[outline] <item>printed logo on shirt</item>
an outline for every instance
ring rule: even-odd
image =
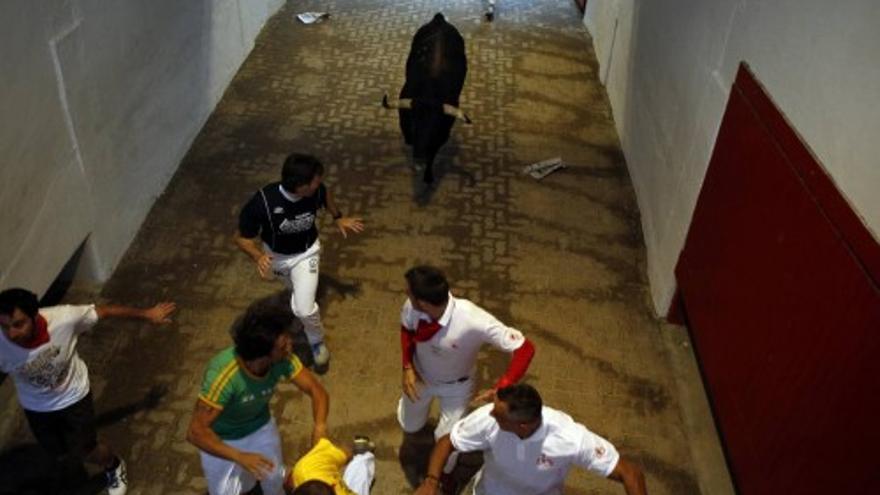
[[[284,208],[279,206],[278,206],[273,209],[273,213],[276,214],[283,214],[284,212]]]
[[[315,218],[315,214],[306,212],[308,213],[301,213],[291,220],[292,219],[285,219],[279,226],[279,231],[284,234],[289,234],[306,231],[312,228]]]
[[[554,463],[553,459],[547,456],[547,455],[543,453],[537,458],[536,465],[539,470],[548,470],[554,468]]]
[[[61,354],[61,349],[55,345],[49,345],[32,359],[20,367],[18,371],[29,383],[35,387],[46,388],[55,388],[62,385],[67,375],[70,364],[70,360],[64,360],[56,361],[56,358]]]
[[[309,269],[310,273],[317,273],[318,271],[318,265],[319,261],[317,257],[313,257],[309,259]]]
[[[607,452],[605,448],[602,446],[597,446],[594,451],[596,459],[601,459],[605,456]]]

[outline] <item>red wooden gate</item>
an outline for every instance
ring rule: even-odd
[[[676,269],[679,292],[736,484],[741,494],[880,494],[880,289],[880,247],[745,66],[738,72],[684,247]]]

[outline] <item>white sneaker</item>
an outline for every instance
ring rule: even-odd
[[[125,462],[119,457],[119,465],[114,469],[104,471],[107,481],[107,485],[106,485],[109,495],[125,495],[127,492],[127,474]]]
[[[319,366],[323,366],[327,364],[330,359],[330,355],[329,351],[325,345],[323,341],[313,344],[311,348],[315,365]]]

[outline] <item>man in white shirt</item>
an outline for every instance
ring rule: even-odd
[[[440,439],[432,452],[426,478],[416,491],[417,495],[432,495],[438,493],[442,468],[452,451],[483,451],[484,464],[475,481],[473,495],[561,495],[565,478],[572,464],[622,483],[628,495],[646,495],[644,476],[639,468],[621,457],[614,446],[603,438],[593,433],[566,414],[543,405],[540,395],[533,387],[525,384],[517,384],[497,391],[493,404],[483,406],[455,424],[450,434]]]
[[[98,320],[110,317],[138,318],[158,324],[170,323],[169,315],[176,309],[173,303],[165,302],[146,309],[112,305],[59,306],[39,308],[37,295],[24,289],[16,288],[0,292],[0,369],[11,376],[15,384],[19,400],[32,431],[39,444],[63,467],[79,465],[84,460],[104,467],[109,495],[123,495],[127,492],[126,465],[108,446],[97,439],[94,412],[87,367],[77,354],[76,347],[79,336],[88,331]]]
[[[440,418],[434,433],[436,439],[448,434],[453,423],[463,417],[470,402],[492,400],[495,390],[517,382],[526,372],[534,353],[534,346],[521,332],[502,323],[489,313],[470,301],[452,296],[445,276],[439,269],[429,266],[417,266],[405,272],[408,298],[401,311],[401,335],[403,378],[403,393],[398,406],[398,419],[403,430],[408,433],[418,432],[426,423],[433,398],[439,399]],[[513,354],[507,370],[493,386],[474,396],[474,374],[477,355],[483,344],[489,344],[498,349]],[[448,474],[454,466],[454,459],[445,467]]]

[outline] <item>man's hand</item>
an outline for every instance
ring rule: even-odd
[[[176,304],[172,302],[161,302],[150,308],[144,310],[144,319],[145,319],[155,324],[166,324],[171,322],[170,314],[176,310]]]
[[[426,477],[416,490],[414,495],[436,495],[439,491],[439,482],[436,478],[430,477]]]
[[[258,270],[262,278],[267,279],[272,279],[272,256],[267,253],[262,253],[256,260]]]
[[[493,402],[495,398],[496,393],[496,389],[491,388],[482,391],[475,395],[470,404],[472,406],[476,406],[484,404],[489,402]]]
[[[415,370],[411,366],[403,368],[402,384],[403,392],[413,403],[419,399],[418,384],[420,378]]]
[[[327,429],[326,424],[322,423],[316,423],[313,428],[312,437],[312,446],[317,445],[321,438],[327,438]]]
[[[235,461],[250,473],[258,480],[262,480],[269,475],[270,475],[275,466],[273,462],[260,454],[247,452],[240,452],[236,457]]]
[[[341,217],[333,221],[344,238],[347,238],[347,232],[358,233],[362,232],[364,228],[362,220],[360,217]]]

